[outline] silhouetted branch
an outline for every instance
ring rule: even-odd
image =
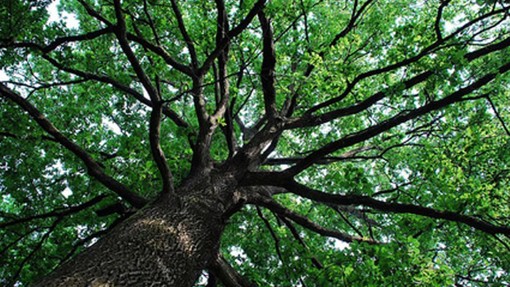
[[[410,64],[414,63],[440,48],[443,44],[452,39],[456,36],[470,28],[476,24],[495,15],[503,14],[507,11],[504,9],[501,9],[492,11],[468,22],[460,27],[449,35],[435,42],[421,50],[420,52],[413,56],[383,67],[374,69],[357,75],[354,79],[349,82],[343,92],[339,96],[331,98],[310,108],[305,114],[310,114],[339,102],[347,97],[358,83],[365,79],[391,71],[395,70]],[[465,55],[466,60],[471,60],[470,56],[475,56],[477,58],[499,49],[504,49],[499,46],[492,46],[486,50],[482,51],[478,54],[469,53]],[[507,47],[510,43],[504,43],[503,46]]]
[[[185,26],[182,15],[178,6],[175,0],[171,0],[172,8],[176,17],[178,24],[179,29],[183,37],[189,51],[191,60],[192,66],[194,70],[198,69],[198,60],[195,47],[193,41],[189,35]]]
[[[506,63],[495,70],[495,72],[487,74],[465,87],[461,88],[449,95],[439,100],[433,101],[413,110],[402,112],[388,119],[358,132],[346,136],[336,141],[334,141],[318,149],[306,157],[300,162],[285,171],[290,175],[295,175],[314,164],[315,162],[340,149],[354,145],[372,138],[401,124],[418,117],[443,108],[457,102],[463,101],[465,96],[484,86],[496,78],[499,74],[503,74],[510,70],[510,63]]]
[[[18,236],[16,239],[11,242],[7,244],[1,249],[0,250],[0,255],[2,255],[6,252],[12,247],[16,245],[16,244],[20,242],[25,238],[30,235],[34,232],[38,231],[42,229],[42,227],[35,227],[26,232],[22,234],[21,235],[16,233]]]
[[[253,6],[243,20],[241,20],[239,24],[230,30],[220,43],[216,46],[214,50],[207,58],[200,69],[200,74],[204,74],[207,72],[214,61],[230,42],[234,38],[240,34],[246,29],[253,19],[258,13],[258,12],[262,10],[265,4],[266,0],[258,0]]]
[[[491,96],[487,96],[486,98],[490,105],[498,120],[499,120],[507,135],[510,136],[510,132],[505,123],[503,119],[499,113],[495,105],[490,97]]]
[[[43,214],[36,215],[14,220],[7,222],[0,222],[0,228],[4,228],[9,226],[21,224],[34,220],[38,219],[42,219],[52,217],[62,218],[69,215],[77,213],[93,206],[97,204],[108,196],[102,195],[96,197],[84,203],[79,205],[66,208],[57,209],[53,211]]]
[[[257,206],[256,208],[258,216],[261,218],[264,224],[269,231],[271,236],[273,239],[275,246],[275,250],[279,259],[282,264],[285,264],[285,259],[284,261],[283,256],[280,249],[280,240],[279,238],[273,229],[269,221],[263,214],[259,207]]]
[[[35,247],[33,247],[30,253],[19,263],[19,267],[10,280],[10,282],[8,286],[17,286],[16,283],[22,270],[23,270],[28,261],[34,256],[37,251],[39,251],[44,243],[55,229],[62,219],[62,218],[58,217],[53,223],[48,229],[48,230],[39,240]]]
[[[128,40],[134,41],[156,54],[160,56],[167,64],[179,71],[189,76],[193,76],[193,72],[191,68],[187,66],[180,63],[171,57],[169,53],[165,49],[159,45],[155,45],[146,40],[131,33],[125,33]],[[113,27],[115,25],[102,16],[91,6],[83,0],[77,0],[86,10],[89,15],[95,18],[109,27]]]
[[[260,184],[284,187],[290,192],[317,202],[328,204],[334,204],[343,206],[354,205],[370,207],[383,212],[395,213],[412,214],[455,222],[462,223],[489,234],[503,234],[510,238],[510,227],[498,226],[471,216],[449,211],[442,211],[431,208],[410,204],[389,202],[373,199],[372,197],[360,195],[351,195],[331,194],[310,188],[288,177],[284,173],[268,172],[260,172],[248,174],[243,184],[248,186],[253,185],[260,185]]]
[[[66,137],[36,108],[25,99],[7,87],[0,83],[0,96],[7,98],[14,102],[30,115],[35,122],[44,130],[52,136],[63,146],[82,160],[87,167],[89,174],[111,190],[118,194],[122,198],[137,208],[144,206],[147,202],[147,200],[129,190],[129,188],[106,174],[98,163],[84,150]]]
[[[440,28],[442,18],[442,14],[445,7],[449,4],[450,0],[441,0],[440,3],[436,17],[434,25],[434,29],[436,34],[436,37],[438,41],[441,41],[443,37],[441,31],[441,26]]]
[[[317,161],[316,164],[323,164],[325,165],[337,162],[351,159],[362,158],[367,158],[365,157],[358,157],[357,154],[373,149],[378,149],[373,147],[360,147],[362,148],[357,148],[344,153],[342,155],[325,157]],[[305,158],[301,157],[289,157],[287,158],[269,158],[264,161],[263,165],[290,165],[295,164],[299,162]]]
[[[126,36],[126,25],[121,6],[120,0],[116,0],[114,1],[117,20],[117,25],[115,31],[121,47],[124,53],[128,59],[131,65],[151,99],[152,105],[153,105],[150,118],[149,127],[149,137],[151,153],[160,173],[163,184],[162,193],[173,194],[174,190],[173,174],[171,172],[160,144],[160,134],[163,104],[161,100],[161,96],[148,77],[137,58],[130,46]]]
[[[253,283],[246,279],[240,274],[226,261],[222,255],[217,255],[210,265],[209,270],[227,287],[257,287],[257,285]]]
[[[258,14],[258,17],[261,24],[263,41],[262,57],[263,58],[260,76],[262,84],[262,89],[264,97],[264,102],[265,110],[268,120],[273,120],[277,115],[275,82],[275,69],[276,61],[273,31],[271,20],[266,17],[265,13],[261,10]]]
[[[287,218],[287,217],[279,215],[278,217],[287,227],[291,232],[293,236],[305,249],[309,250],[308,247],[301,237],[298,230],[296,228]],[[321,269],[324,267],[322,263],[316,258],[315,257],[311,257],[311,261],[312,263],[316,268]]]
[[[348,234],[341,232],[325,228],[313,222],[305,216],[300,215],[282,206],[272,199],[263,197],[257,197],[253,203],[267,208],[279,215],[283,216],[312,231],[324,236],[335,238],[342,241],[347,242],[359,241],[360,242],[366,242],[374,244],[379,243],[379,242],[369,239],[352,236]]]
[[[108,34],[113,33],[112,27],[107,27],[99,30],[79,35],[68,36],[57,38],[49,44],[45,46],[36,43],[30,42],[14,42],[7,45],[5,44],[0,44],[0,48],[29,48],[38,50],[45,54],[49,53],[56,49],[62,45],[72,42],[77,42],[96,39],[101,36]]]

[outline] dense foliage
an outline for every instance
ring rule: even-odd
[[[242,275],[261,286],[510,286],[510,126],[510,47],[509,2],[500,0],[396,0],[280,0],[264,1],[68,0],[58,3],[59,19],[49,19],[51,1],[1,1],[0,13],[0,67],[4,74],[0,87],[0,286],[25,286],[90,245],[138,208],[138,198],[154,199],[161,190],[168,191],[211,161],[217,168],[236,162],[242,153],[257,145],[257,159],[250,162],[244,186],[266,186],[268,197],[257,196],[230,218],[221,243],[222,256]],[[52,131],[41,118],[47,119],[58,130]],[[213,276],[205,271],[200,285]]]

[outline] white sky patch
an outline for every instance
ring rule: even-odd
[[[347,243],[338,239],[334,238],[329,238],[328,240],[332,243],[334,248],[338,250],[343,250],[349,247],[349,243]]]
[[[332,127],[331,123],[326,123],[320,126],[320,132],[324,135],[328,135],[333,129],[333,125]]]
[[[122,134],[122,130],[121,129],[116,123],[105,117],[103,117],[102,120],[102,125],[106,127],[108,129],[114,133],[118,135]]]
[[[47,24],[55,22],[63,21],[66,25],[66,27],[70,29],[74,29],[79,27],[79,22],[74,14],[66,12],[59,13],[58,8],[57,8],[60,3],[60,0],[56,0],[51,3],[47,8],[50,17],[49,18]]]
[[[243,264],[246,259],[247,259],[247,255],[242,248],[241,248],[237,246],[232,246],[229,251],[232,256],[235,257],[235,262],[239,265]]]
[[[9,80],[9,78],[5,72],[5,71],[0,69],[0,81],[5,81]]]
[[[61,194],[66,198],[67,198],[73,194],[72,190],[68,187],[66,187],[62,192]]]
[[[46,167],[46,172],[43,176],[49,179],[50,179],[57,175],[65,175],[66,173],[64,169],[64,166],[61,160],[56,160],[56,161],[53,165]],[[70,189],[66,179],[65,183],[66,187],[62,190],[61,194],[66,198],[67,198],[73,194],[73,191]],[[57,172],[52,172],[55,171]]]

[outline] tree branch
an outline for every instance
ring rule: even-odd
[[[356,114],[367,109],[379,101],[387,97],[387,91],[380,91],[360,102],[351,106],[334,110],[320,115],[315,116],[308,113],[299,118],[289,120],[285,127],[289,129],[317,126],[331,121],[338,118]],[[403,90],[409,89],[425,81],[434,74],[432,71],[426,71],[400,83],[399,86],[402,85]]]
[[[441,24],[441,20],[443,11],[445,7],[449,4],[450,0],[442,0],[439,7],[434,25],[434,29],[436,34],[436,37],[438,41],[441,41],[443,37],[442,36],[440,24]]]
[[[230,44],[227,44],[223,50],[218,54],[218,65],[217,80],[219,83],[219,98],[217,101],[217,105],[216,110],[212,116],[212,121],[217,123],[222,116],[225,120],[225,125],[220,126],[223,132],[228,146],[229,153],[228,158],[231,158],[234,154],[237,147],[234,131],[232,111],[232,108],[235,104],[236,98],[232,99],[229,105],[230,95],[230,83],[228,78],[227,63],[229,59],[228,55],[229,53]],[[217,14],[218,14],[217,21],[216,45],[220,45],[221,43],[227,35],[229,28],[228,17],[224,1],[222,0],[216,0]],[[244,67],[241,67],[241,73]]]
[[[257,287],[257,285],[251,282],[246,279],[241,275],[226,261],[222,255],[217,255],[209,267],[209,270],[213,272],[216,277],[218,277],[225,286],[226,287]]]
[[[302,184],[298,183],[293,179],[288,177],[282,173],[264,172],[258,173],[249,173],[242,184],[247,185],[271,185],[285,188],[290,192],[317,202],[328,204],[334,204],[343,206],[350,205],[367,206],[380,211],[393,213],[412,214],[437,219],[447,220],[448,221],[462,223],[489,234],[503,234],[510,238],[510,227],[501,226],[497,226],[477,218],[449,211],[441,211],[431,208],[410,204],[387,202],[374,199],[372,197],[360,195],[347,195],[331,194],[310,188]]]
[[[330,143],[317,150],[306,157],[299,163],[285,171],[290,175],[295,175],[314,164],[314,163],[328,155],[340,149],[354,145],[374,137],[390,129],[408,121],[433,111],[438,110],[457,102],[465,100],[463,97],[473,92],[487,84],[496,78],[500,74],[506,73],[510,68],[510,63],[506,63],[498,68],[495,72],[487,74],[469,85],[460,89],[453,93],[439,100],[431,102],[411,111],[404,111],[390,118],[356,133],[348,135],[336,141]]]
[[[108,34],[113,33],[113,27],[107,27],[92,32],[84,33],[86,34],[68,36],[57,38],[47,45],[45,46],[31,42],[16,42],[8,44],[0,44],[0,48],[30,48],[38,50],[45,54],[49,53],[56,49],[60,46],[67,43],[74,42],[78,42],[88,40],[92,40],[104,35]]]
[[[180,63],[171,57],[171,56],[164,48],[159,45],[155,45],[144,39],[126,31],[126,36],[128,40],[136,42],[145,48],[160,56],[167,64],[179,71],[191,77],[193,76],[193,72],[191,68],[187,66]],[[115,26],[115,25],[102,16],[91,6],[83,0],[78,0],[80,3],[86,10],[88,14],[108,26],[111,27]]]
[[[149,95],[153,106],[151,113],[149,125],[149,137],[151,152],[152,155],[160,173],[162,179],[163,185],[162,193],[169,194],[174,194],[173,176],[168,165],[163,151],[160,144],[160,135],[162,108],[163,104],[159,92],[152,84],[149,78],[143,69],[135,54],[130,47],[126,35],[126,25],[121,6],[120,0],[114,0],[117,23],[115,31],[121,47],[124,53],[127,57],[139,79]]]
[[[217,80],[219,83],[219,99],[217,102],[217,107],[210,120],[213,124],[218,122],[219,118],[223,117],[227,109],[228,103],[230,96],[229,90],[230,84],[229,85],[227,66],[229,50],[229,45],[226,45],[224,49],[219,53],[218,58],[218,76]],[[225,3],[221,0],[216,0],[217,11],[218,15],[217,20],[217,24],[216,43],[218,44],[222,42],[224,37],[225,37],[229,27],[228,23],[227,14],[225,7]]]
[[[356,155],[360,153],[373,149],[378,149],[374,147],[366,146],[368,147],[363,147],[351,150],[342,154],[342,155],[334,157],[325,157],[322,159],[317,161],[316,164],[323,164],[325,165],[341,161],[358,158]],[[286,158],[269,158],[264,161],[263,165],[290,165],[295,164],[303,160],[303,157],[290,157]]]
[[[272,227],[269,221],[264,215],[258,206],[256,206],[257,213],[260,218],[263,222],[266,227],[269,231],[270,234],[273,239],[275,246],[275,250],[280,261],[284,268],[285,273],[287,273],[287,269],[285,268],[286,264],[282,255],[280,245],[280,240],[279,238]]]
[[[222,40],[215,48],[211,54],[207,58],[204,62],[202,66],[199,70],[201,75],[205,74],[210,68],[214,61],[230,42],[234,38],[244,31],[248,26],[256,15],[262,10],[265,4],[266,0],[258,0],[251,9],[242,21],[238,25],[228,32],[226,36]]]
[[[280,215],[278,217],[285,225],[289,229],[293,236],[299,243],[301,245],[307,250],[309,250],[308,246],[306,244],[301,237],[298,230],[296,228],[289,220],[287,217]],[[320,269],[324,268],[323,264],[315,257],[310,257],[311,261],[314,266],[318,269]]]
[[[62,218],[69,215],[74,214],[93,206],[97,204],[108,196],[102,195],[96,197],[82,204],[66,208],[58,209],[52,211],[48,213],[36,215],[31,216],[6,222],[0,222],[0,228],[4,228],[9,226],[16,225],[28,222],[36,219],[40,219],[52,217]]]
[[[491,17],[505,12],[505,9],[492,11],[477,18],[463,25],[449,35],[435,42],[421,50],[420,52],[413,56],[381,68],[377,68],[357,75],[353,80],[349,82],[343,92],[338,96],[325,101],[314,106],[305,112],[310,114],[339,102],[345,98],[354,88],[359,82],[367,78],[395,70],[415,62],[428,55],[432,52],[440,48],[445,43],[461,33],[461,32],[466,30],[473,26],[477,23]],[[480,51],[480,53],[485,55],[495,50],[497,50],[494,46],[485,51]],[[465,55],[466,60],[470,60],[470,53]],[[480,58],[480,55],[476,56]]]
[[[17,286],[17,282],[20,275],[25,266],[25,265],[34,255],[43,245],[44,243],[55,229],[62,219],[63,218],[57,218],[50,227],[49,227],[47,232],[40,238],[38,243],[36,245],[31,251],[22,261],[19,265],[19,267],[13,276],[12,275],[11,282],[8,284],[13,284],[10,286]]]
[[[327,47],[331,48],[337,44],[339,40],[348,35],[348,33],[352,31],[355,27],[357,22],[361,16],[368,8],[374,1],[372,0],[367,0],[358,11],[357,9],[359,2],[357,0],[353,2],[353,8],[351,12],[351,16],[348,23],[334,38],[327,46]],[[304,73],[303,74],[305,78],[309,77],[315,68],[315,64],[309,63]],[[299,89],[296,89],[291,97],[292,101],[297,101],[297,97],[298,95]],[[326,54],[326,49],[318,53],[319,57],[323,58]]]
[[[321,235],[337,239],[346,242],[351,242],[355,241],[362,242],[367,242],[373,244],[380,243],[370,239],[352,236],[348,234],[334,230],[328,229],[321,226],[313,222],[306,217],[298,214],[277,203],[277,202],[272,199],[267,197],[258,196],[254,198],[254,204],[262,206],[284,217],[288,218],[298,224],[312,231]]]
[[[178,24],[179,29],[184,39],[190,54],[191,62],[193,69],[196,70],[198,69],[198,60],[195,47],[193,41],[189,35],[185,26],[182,15],[178,6],[175,0],[171,0],[172,8],[176,17]]]
[[[338,109],[318,115],[312,115],[312,113],[306,113],[302,116],[298,118],[288,120],[286,126],[288,129],[317,126],[339,118],[355,114],[365,110],[387,96],[386,95],[385,91],[381,91],[354,105],[347,107]],[[501,50],[510,46],[510,38],[469,53],[463,57],[469,62],[496,51]],[[403,89],[409,89],[429,79],[435,73],[429,70],[415,76],[401,83]],[[347,90],[339,97],[343,98],[346,94]],[[313,107],[310,111],[315,110]]]
[[[52,58],[47,55],[43,55],[42,57],[55,67],[61,70],[75,75],[81,77],[86,80],[92,80],[110,85],[113,87],[130,95],[146,106],[153,107],[153,104],[150,99],[145,98],[142,94],[131,88],[121,83],[110,77],[103,75],[98,75],[68,67],[58,62]],[[176,112],[170,109],[166,106],[163,106],[163,113],[167,116],[177,125],[181,127],[187,127],[190,125],[178,116]]]
[[[39,126],[54,138],[58,142],[67,149],[73,153],[83,161],[87,168],[89,174],[111,190],[118,194],[122,198],[135,207],[140,208],[144,206],[147,202],[147,200],[133,192],[126,186],[104,173],[101,166],[84,150],[66,137],[36,108],[25,99],[7,87],[0,83],[0,96],[10,99],[24,110],[36,121]]]
[[[263,89],[265,111],[269,121],[272,121],[278,114],[275,99],[276,99],[275,80],[275,69],[276,61],[273,31],[271,21],[266,16],[262,9],[258,14],[258,17],[262,28],[263,44],[262,56],[263,58],[260,75]]]
[[[489,45],[477,50],[467,53],[464,57],[469,61],[476,59],[489,54],[490,53],[498,51],[505,49],[510,46],[510,37],[496,43]]]
[[[490,105],[497,118],[500,122],[507,135],[510,136],[510,132],[506,124],[501,116],[492,100],[488,94],[486,98]]]

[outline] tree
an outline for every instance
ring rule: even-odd
[[[510,172],[510,133],[507,126],[510,79],[509,1],[306,0],[280,1],[71,0],[59,2],[60,20],[50,22],[47,8],[52,1],[3,1],[0,8],[0,64],[6,76],[0,84],[0,178],[1,206],[0,285],[9,286],[113,286],[351,286],[510,286]],[[64,17],[75,19],[73,26]]]

